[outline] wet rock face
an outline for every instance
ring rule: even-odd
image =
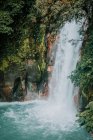
[[[0,98],[1,102],[3,98],[4,98],[3,93],[4,79],[4,73],[0,71]]]
[[[22,84],[22,81],[20,77],[18,77],[18,72],[17,74],[13,73],[15,72],[11,70],[11,72],[9,72],[7,71],[6,73],[0,72],[0,101],[10,101],[8,102],[12,101],[16,101],[23,100],[23,98],[25,95],[25,85]]]
[[[16,78],[14,82],[14,86],[10,86],[12,85],[8,83],[8,84],[3,85],[2,90],[2,92],[1,95],[2,93],[1,97],[1,101],[19,101],[24,99],[25,93],[24,89],[23,89],[21,81],[19,81],[19,78]]]
[[[20,77],[17,77],[14,82],[14,84],[12,92],[12,100],[19,101],[24,100],[24,95],[25,97],[24,92],[22,86],[22,82]]]
[[[50,81],[51,77],[51,73],[52,73],[55,60],[55,54],[56,50],[55,52],[56,47],[53,46],[55,45],[53,45],[56,39],[56,36],[55,35],[51,35],[50,33],[48,34],[47,35],[47,60],[48,64],[47,67],[47,72],[48,76],[47,74],[47,80],[45,80],[42,84],[42,86],[40,90],[39,91],[39,95],[40,99],[47,99],[47,98],[49,95],[49,91],[48,82]]]
[[[4,73],[0,71],[0,101],[10,101],[11,99],[11,94],[12,88],[10,84],[5,82],[5,77]]]
[[[28,66],[26,72],[26,74],[28,82],[33,82],[33,83],[37,82],[40,78],[40,74],[41,74],[38,68],[38,66],[39,65],[35,64],[32,66]]]
[[[53,70],[53,66],[48,66],[47,70],[48,72],[52,72]]]
[[[49,94],[49,90],[48,83],[46,82],[44,83],[43,84],[43,88],[41,92],[39,92],[39,99],[43,99],[46,100],[48,98]]]
[[[48,97],[49,94],[48,83],[44,83],[44,87],[43,94],[44,96]]]
[[[11,101],[11,97],[12,89],[10,85],[5,85],[3,88],[3,92],[4,100],[7,101]]]
[[[1,72],[0,75],[0,101],[20,101],[24,100],[25,97],[27,93],[27,89],[32,92],[37,92],[37,87],[40,84],[37,84],[40,79],[41,73],[38,67],[37,63],[33,62],[32,60],[28,60],[28,62],[26,66],[26,70],[25,70],[23,75],[19,73],[19,69],[17,72],[17,69],[14,68],[13,70],[11,69],[5,73]],[[35,84],[36,86],[34,86]]]
[[[86,106],[88,103],[88,102],[87,98],[82,95],[80,97],[80,111],[84,111]]]
[[[79,95],[78,94],[74,95],[74,96],[73,100],[74,98],[74,103],[77,109],[79,110]]]

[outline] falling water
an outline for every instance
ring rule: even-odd
[[[72,20],[71,24],[70,22],[66,23],[62,29],[60,31],[59,38],[57,42],[56,40],[54,47],[54,51],[56,51],[56,55],[54,68],[49,86],[49,92],[50,96],[48,101],[35,101],[20,103],[1,103],[0,106],[0,140],[11,140],[9,139],[18,140],[89,140],[88,134],[87,134],[85,130],[79,127],[78,123],[76,123],[76,109],[75,104],[73,100],[74,94],[74,87],[69,78],[68,77],[75,68],[77,63],[79,59],[79,54],[82,41],[80,41],[82,36],[79,33],[80,27],[83,25]]]
[[[69,77],[70,76],[72,71],[75,70],[77,62],[78,62],[80,53],[80,47],[82,46],[82,42],[81,40],[82,36],[79,32],[83,22],[81,24],[80,22],[76,23],[77,22],[73,21],[65,24],[65,25],[60,31],[59,37],[58,41],[55,42],[54,49],[54,53],[56,49],[56,55],[54,68],[49,86],[49,90],[50,96],[49,101],[54,105],[55,105],[57,110],[56,111],[60,110],[58,114],[58,112],[54,112],[56,113],[61,116],[62,126],[68,128],[68,125],[71,125],[70,126],[74,124],[76,119],[76,106],[74,102],[75,87],[74,86],[71,81]],[[77,91],[78,93],[78,90]]]
[[[61,29],[59,37],[59,40],[56,42],[54,47],[56,48],[56,56],[54,68],[52,75],[51,81],[50,84],[50,96],[52,99],[53,100],[57,100],[55,101],[61,104],[61,105],[68,104],[71,109],[73,110],[73,106],[72,108],[73,102],[74,86],[71,82],[70,78],[68,77],[70,76],[72,71],[75,70],[76,66],[77,63],[79,59],[80,49],[80,48],[82,44],[81,38],[82,36],[79,32],[80,28],[82,25],[81,23],[77,23],[74,21],[70,23],[69,22],[65,24],[65,26]]]

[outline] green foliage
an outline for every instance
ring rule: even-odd
[[[83,45],[83,47],[81,51],[81,58],[77,65],[76,69],[73,73],[72,71],[71,79],[73,83],[74,82],[75,85],[80,87],[80,92],[82,95],[82,96],[86,98],[88,106],[87,104],[87,106],[84,110],[84,111],[80,113],[80,120],[79,118],[80,124],[85,126],[88,132],[93,132],[93,25],[90,24],[89,28],[88,29],[86,34],[87,36],[86,35],[86,40],[84,40]],[[83,100],[83,105],[84,103],[84,98]]]
[[[36,83],[40,81],[41,76],[41,72],[37,62],[35,60],[32,65],[33,66],[28,66],[27,72],[28,74],[28,81],[34,83]]]
[[[18,1],[20,0],[7,0],[7,3],[6,8],[7,6],[10,12],[10,14],[12,17],[22,12],[22,9],[24,5],[24,1],[22,0]]]
[[[1,4],[0,7],[1,11],[0,9],[0,33],[12,34],[10,33],[14,30],[13,29],[12,23],[14,23],[14,19],[16,15],[20,13],[24,3],[22,0],[18,1],[18,0],[11,1],[13,0],[6,0],[6,2],[5,2],[1,0],[0,3]]]
[[[0,11],[0,33],[8,33],[8,34],[12,32],[13,31],[11,27],[9,26],[13,21],[9,13],[9,12],[4,11]]]
[[[87,105],[87,106],[85,111],[81,113],[80,112],[79,118],[80,116],[79,120],[82,126],[83,124],[86,128],[88,132],[93,132],[93,101],[91,102]]]
[[[24,65],[25,65],[26,58],[27,58],[29,54],[30,56],[31,51],[30,50],[29,43],[29,39],[27,38],[25,39],[20,43],[20,47],[16,53],[16,54],[9,53],[7,56],[3,57],[1,62],[0,63],[0,67],[1,65],[0,70],[3,71],[4,71],[8,69],[11,69],[12,65],[16,65],[16,67],[20,69],[21,70],[22,70]],[[24,68],[25,70],[25,67]]]
[[[82,54],[81,59],[78,63],[75,71],[72,73],[71,78],[75,85],[80,87],[81,91],[85,92],[87,95],[89,92],[89,91],[93,86],[93,29],[91,26],[87,34],[87,41],[85,42],[85,46],[83,46]]]
[[[31,59],[37,65],[36,69],[37,77],[38,81],[42,79],[43,75],[46,70],[46,53],[47,49],[45,45],[45,38],[48,32],[49,33],[56,34],[60,26],[63,26],[64,23],[69,20],[70,21],[74,18],[78,19],[85,15],[86,14],[87,15],[89,20],[92,18],[93,8],[92,4],[93,0],[88,1],[86,0],[34,0],[0,0],[0,53],[0,70],[5,71],[9,69],[13,69],[14,65],[20,73],[25,70],[25,64],[27,59]],[[84,92],[90,90],[88,89],[92,87],[93,71],[93,67],[92,69],[93,63],[93,59],[91,56],[93,55],[92,42],[92,33],[90,38],[90,36],[89,35],[90,40],[87,44],[85,48],[85,52],[83,54],[81,62],[77,65],[77,69],[71,77],[75,84],[80,86],[80,87]]]

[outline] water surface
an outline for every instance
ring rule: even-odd
[[[67,125],[67,126],[61,123],[60,118],[56,112],[52,108],[53,113],[50,112],[46,113],[47,111],[47,106],[49,110],[49,104],[46,103],[48,102],[36,101],[34,102],[30,103],[0,103],[0,140],[93,140],[91,139],[90,139],[88,134],[82,127],[81,129],[77,123],[76,123],[73,125]],[[52,119],[53,115],[55,117]],[[57,120],[55,119],[59,119],[59,120]]]

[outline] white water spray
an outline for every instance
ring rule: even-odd
[[[51,81],[49,85],[50,89],[49,94],[50,92],[50,99],[51,97],[53,101],[53,96],[55,101],[60,102],[63,104],[67,102],[68,104],[72,103],[72,98],[74,89],[74,85],[72,84],[70,78],[69,80],[69,75],[70,77],[72,71],[75,70],[77,62],[78,62],[79,58],[80,48],[82,44],[81,36],[79,32],[81,25],[81,23],[77,23],[74,21],[70,22],[72,23],[66,23],[64,27],[61,29],[59,37],[59,40],[56,42],[54,47],[57,49],[56,54],[56,56],[54,68],[52,75]],[[63,101],[64,103],[61,102]]]
[[[75,88],[71,81],[69,77],[70,76],[72,71],[75,70],[77,62],[78,62],[79,58],[80,50],[81,45],[82,47],[82,43],[81,39],[82,35],[80,35],[79,31],[82,25],[82,23],[77,23],[74,21],[70,22],[72,23],[66,23],[64,27],[60,30],[59,40],[56,42],[54,47],[56,50],[56,55],[54,69],[52,75],[51,81],[50,82],[49,87],[50,99],[49,97],[50,102],[52,102],[54,106],[58,106],[57,110],[56,111],[59,109],[60,110],[60,114],[58,114],[58,112],[56,112],[57,114],[61,116],[61,120],[64,125],[72,124],[72,121],[74,124],[76,117],[76,107],[74,101]],[[52,110],[55,111],[55,110],[56,109]]]

